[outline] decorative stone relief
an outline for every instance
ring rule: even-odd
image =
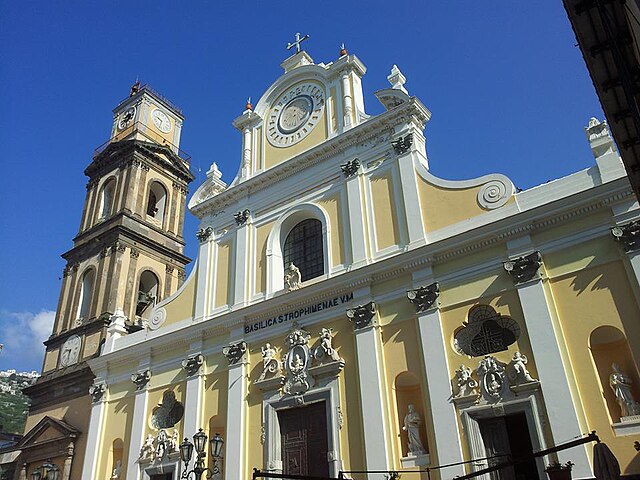
[[[636,220],[625,225],[620,225],[612,228],[611,232],[616,241],[620,242],[625,252],[629,253],[640,249],[640,221]]]
[[[299,289],[301,285],[301,273],[298,267],[296,267],[292,261],[285,270],[284,277],[284,283],[286,291],[290,291]]]
[[[288,351],[285,357],[284,366],[286,373],[286,380],[282,391],[289,395],[301,395],[308,391],[314,384],[313,378],[309,375],[308,371],[311,365],[312,358],[308,344],[310,337],[309,333],[301,329],[296,329],[286,337],[286,343]]]
[[[155,429],[160,430],[169,428],[175,426],[182,418],[184,414],[184,406],[177,400],[174,392],[170,390],[163,392],[162,402],[158,406],[154,408],[151,417],[151,426]]]
[[[202,354],[197,354],[188,357],[182,361],[182,367],[186,372],[188,376],[192,376],[196,374],[200,369],[204,362],[204,358]]]
[[[165,322],[166,318],[166,309],[162,307],[154,310],[152,314],[148,320],[147,325],[151,330],[156,330]]]
[[[477,369],[477,373],[480,379],[481,392],[484,398],[489,402],[493,403],[502,399],[504,390],[507,385],[507,381],[505,371],[506,364],[499,361],[492,356],[486,356],[480,363]]]
[[[347,163],[341,165],[341,169],[345,177],[350,177],[356,174],[361,164],[358,158],[351,160],[347,161]]]
[[[514,283],[518,284],[532,279],[537,275],[542,263],[540,252],[536,251],[528,255],[516,258],[503,263],[504,270],[512,277]]]
[[[238,212],[234,214],[234,218],[236,222],[237,226],[241,226],[245,224],[248,220],[249,219],[250,211],[249,209],[245,209],[243,210]]]
[[[433,306],[439,296],[439,284],[435,282],[429,285],[416,288],[418,289],[407,290],[407,297],[410,302],[414,304],[417,313],[424,312]]]
[[[167,455],[178,451],[179,447],[179,433],[175,428],[170,438],[164,429],[158,432],[155,437],[151,434],[148,434],[141,448],[139,456],[139,461],[160,461]]]
[[[148,383],[151,377],[151,372],[148,368],[147,370],[140,371],[136,373],[132,374],[131,378],[132,382],[136,385],[136,390],[142,390]]]
[[[461,365],[456,371],[456,375],[455,380],[458,391],[455,397],[476,396],[478,395],[477,387],[479,386],[477,381],[472,377],[473,370],[465,365]]]
[[[478,193],[477,198],[478,204],[483,208],[489,210],[498,208],[506,204],[512,193],[512,187],[504,182],[496,179],[488,182],[481,187]]]
[[[320,345],[316,347],[314,351],[314,355],[315,359],[321,362],[332,361],[340,361],[342,360],[332,345],[333,333],[333,329],[329,328],[322,328],[320,335]]]
[[[346,311],[346,315],[353,324],[354,328],[357,329],[363,328],[371,324],[371,322],[376,312],[376,307],[375,302],[372,301],[364,305],[360,305]]]
[[[612,389],[615,394],[617,403],[620,407],[621,413],[621,418],[640,415],[640,405],[634,398],[632,392],[632,382],[629,376],[625,374],[615,362],[612,366],[613,371],[609,379],[610,388]]]
[[[266,343],[261,349],[263,361],[263,370],[258,380],[258,381],[262,381],[269,377],[275,376],[279,374],[281,369],[280,365],[280,361],[276,357],[277,353],[276,349],[272,347],[270,343]]]
[[[204,228],[200,228],[196,233],[196,236],[199,241],[202,242],[206,241],[212,234],[214,229],[210,226],[208,226]]]
[[[337,411],[337,418],[339,429],[342,429],[344,423],[344,419],[342,410],[340,406],[338,406],[336,407]]]
[[[247,349],[246,341],[241,341],[235,344],[231,344],[223,348],[222,352],[227,359],[230,365],[234,365],[238,363],[242,360]]]
[[[526,367],[528,360],[526,356],[522,354],[518,351],[515,351],[511,361],[509,375],[508,375],[511,382],[517,385],[524,383],[534,382],[536,380],[532,378],[529,372]]]
[[[97,403],[102,399],[104,394],[106,391],[106,385],[103,381],[99,383],[94,383],[89,389],[89,393],[91,397],[93,403]]]
[[[402,136],[395,140],[391,142],[391,144],[396,154],[399,155],[406,153],[410,149],[413,142],[413,133],[410,133],[403,137]]]

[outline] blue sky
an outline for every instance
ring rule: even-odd
[[[317,63],[336,60],[341,42],[368,67],[363,83],[368,114],[383,111],[372,92],[388,86],[386,76],[396,63],[407,78],[406,88],[433,112],[426,133],[431,172],[447,179],[462,179],[494,172],[506,173],[520,188],[527,188],[590,166],[593,162],[583,129],[591,116],[603,116],[561,1],[527,2],[506,1],[320,2],[307,7],[305,2],[277,1],[210,2],[118,1],[15,2],[0,0],[0,144],[2,148],[3,180],[0,187],[0,340],[6,346],[0,355],[0,368],[40,369],[43,352],[41,341],[48,336],[57,302],[64,263],[59,255],[70,248],[77,232],[85,193],[84,169],[90,162],[93,150],[109,138],[113,108],[125,97],[137,76],[181,107],[186,117],[180,147],[193,157],[192,168],[197,177],[189,191],[194,192],[212,161],[216,161],[228,182],[235,176],[241,153],[241,137],[230,123],[243,109],[248,95],[255,101],[282,72],[279,63],[289,55],[285,48],[297,30],[312,37],[303,45]],[[186,224],[187,255],[195,257],[197,221],[189,213]]]

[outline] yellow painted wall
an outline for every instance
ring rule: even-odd
[[[332,266],[340,265],[345,263],[345,257],[343,237],[344,233],[344,229],[341,206],[340,194],[338,193],[330,197],[322,200],[319,203],[327,213],[331,227],[330,238],[330,243],[332,258]]]
[[[113,442],[117,439],[121,439],[124,444],[121,478],[124,480],[127,465],[129,461],[128,456],[128,449],[133,420],[133,408],[134,400],[132,396],[110,399],[107,403],[101,441],[99,447],[100,448],[97,465],[98,478],[110,478],[112,472],[114,468],[112,454],[112,450]],[[137,459],[130,459],[134,461]]]
[[[166,309],[166,322],[162,325],[169,325],[178,321],[188,318],[194,314],[195,305],[196,275],[191,275],[187,280],[182,291],[162,307]]]
[[[215,301],[215,306],[218,307],[231,303],[231,291],[230,280],[231,276],[230,265],[230,257],[232,241],[231,241],[218,245],[218,252],[216,270]]]
[[[393,188],[391,175],[388,171],[386,174],[371,177],[371,192],[373,205],[375,224],[375,231],[378,250],[399,244],[400,240],[400,233],[397,216],[398,214],[394,201]]]
[[[605,389],[610,388],[608,384],[602,385],[589,348],[589,337],[596,328],[603,325],[610,325],[622,331],[628,339],[632,351],[640,352],[640,312],[636,303],[622,262],[618,261],[598,263],[598,251],[592,261],[595,265],[587,265],[572,274],[552,279],[551,288],[557,307],[561,326],[566,342],[569,356],[589,430],[596,430],[599,436],[616,454],[623,473],[639,473],[640,467],[636,453],[630,446],[636,440],[640,440],[640,435],[619,437],[614,436],[610,425],[611,420],[603,394]],[[566,252],[569,261],[573,261],[571,249]]]

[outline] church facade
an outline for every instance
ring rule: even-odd
[[[317,64],[300,48],[282,63],[284,73],[233,122],[243,139],[238,176],[227,186],[215,163],[189,201],[188,209],[200,219],[198,256],[191,274],[175,292],[168,285],[146,309],[126,302],[110,314],[99,356],[86,360],[93,374],[89,420],[83,431],[84,457],[70,478],[143,480],[176,479],[181,475],[180,444],[200,431],[225,439],[221,459],[216,461],[215,476],[227,480],[248,479],[254,468],[284,474],[379,479],[392,470],[414,477],[452,478],[485,468],[505,458],[521,458],[595,431],[618,458],[623,474],[640,474],[640,460],[633,444],[640,440],[640,288],[640,211],[606,124],[592,118],[585,132],[595,158],[593,167],[521,192],[508,178],[498,173],[463,181],[446,181],[430,173],[424,129],[432,114],[420,101],[406,92],[404,75],[394,66],[388,78],[390,86],[374,93],[385,109],[376,117],[366,114],[361,84],[366,67],[343,48],[335,62]],[[593,478],[592,444],[585,443],[492,472],[491,478],[544,478],[547,464],[573,462],[573,478]],[[128,114],[128,102],[115,110],[116,122]]]

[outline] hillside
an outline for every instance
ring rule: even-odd
[[[22,389],[32,384],[37,380],[38,376],[37,372],[17,372],[14,370],[0,371],[0,429],[5,432],[22,434],[27,415],[29,404],[29,398],[22,394]]]

